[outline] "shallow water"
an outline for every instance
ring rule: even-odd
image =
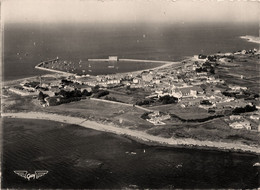
[[[56,122],[39,120],[17,119],[9,119],[5,118],[3,123],[4,129],[2,171],[2,184],[4,188],[120,188],[174,188],[254,188],[259,187],[259,169],[252,166],[255,162],[259,162],[259,157],[251,154],[232,153],[213,151],[195,150],[180,148],[170,148],[158,146],[148,146],[117,135],[97,131],[84,128],[74,125],[69,125]],[[37,180],[28,181],[20,177],[13,172],[15,170],[26,170],[32,173],[36,170],[47,170],[50,172]]]

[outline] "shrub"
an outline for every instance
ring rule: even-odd
[[[101,97],[109,94],[109,91],[103,90],[98,91],[95,95],[92,96],[95,98],[100,98]]]
[[[138,106],[144,105],[148,105],[155,102],[153,101],[155,100],[149,99],[143,99],[145,100],[140,100],[136,102],[136,105],[140,105]]]
[[[149,114],[152,112],[147,112],[143,114],[142,113],[141,118],[147,120],[145,119],[150,119]]]
[[[163,96],[159,98],[159,101],[163,103],[164,104],[168,104],[177,103],[178,102],[178,98],[172,96],[166,95],[167,96]]]
[[[250,105],[246,105],[243,109],[243,107],[235,108],[232,112],[233,114],[237,114],[242,113],[256,111],[257,110],[255,105],[251,106]]]

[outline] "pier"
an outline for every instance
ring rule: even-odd
[[[44,66],[45,64],[54,63],[59,61],[59,60],[58,56],[56,59],[53,59],[41,62],[34,67],[37,69],[38,69],[46,71],[58,73],[68,75],[75,75],[75,74],[63,71],[55,70],[56,69],[45,68]]]

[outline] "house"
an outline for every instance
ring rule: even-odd
[[[109,56],[108,60],[111,61],[118,61],[118,57],[116,56]]]
[[[80,89],[82,93],[85,89],[86,90],[89,92],[92,92],[92,88],[90,87],[83,87]]]
[[[139,83],[139,79],[135,78],[134,77],[133,82],[134,84],[138,84]]]
[[[155,80],[154,81],[155,84],[160,84],[161,82],[162,81],[157,79]]]
[[[251,130],[251,126],[249,121],[245,120],[244,121],[236,122],[230,124],[229,126],[235,129],[244,129]]]
[[[196,91],[189,87],[185,88],[181,88],[180,91],[183,97],[188,96],[196,96],[197,92],[196,94]]]
[[[66,86],[65,85],[64,90],[68,91],[72,91],[75,90],[75,87],[71,86]]]
[[[207,56],[205,55],[199,54],[198,57],[198,59],[207,59]]]
[[[47,107],[48,106],[53,106],[58,105],[60,101],[60,97],[46,97],[45,99]]]
[[[238,115],[232,115],[230,116],[230,120],[233,120],[231,121],[236,120],[240,120],[242,117]]]
[[[197,76],[207,76],[207,72],[197,72],[197,74],[196,72]]]
[[[201,87],[197,86],[191,86],[189,87],[185,87],[172,89],[172,90],[171,94],[176,97],[196,97],[198,93],[199,94],[202,94],[204,92]]]
[[[252,116],[251,114],[250,119],[256,120],[259,120],[260,118],[260,116],[255,114],[253,115]]]
[[[44,91],[44,94],[49,95],[47,96],[51,97],[55,96],[55,92],[51,91]]]
[[[48,88],[50,85],[50,83],[42,83],[41,82],[40,87],[44,88]]]
[[[105,83],[110,84],[120,84],[121,82],[121,80],[119,79],[111,79],[113,80],[109,80]]]
[[[182,97],[182,94],[179,92],[172,91],[171,95],[179,99]]]
[[[247,87],[238,86],[234,85],[229,85],[229,89],[230,88],[234,91],[247,90]]]
[[[57,87],[53,87],[48,90],[55,93],[61,92],[60,91],[60,89],[57,85]]]
[[[146,82],[151,82],[153,80],[153,76],[150,74],[142,74],[142,80]]]
[[[248,52],[246,50],[242,50],[241,53],[242,54],[246,54]]]

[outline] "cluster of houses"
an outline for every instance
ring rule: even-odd
[[[213,109],[218,110],[240,107],[247,105],[246,101],[223,95],[223,91],[228,88],[230,93],[239,93],[247,90],[246,87],[231,85],[225,87],[218,87],[226,82],[214,76],[214,68],[216,61],[224,56],[211,56],[199,55],[199,56],[192,58],[191,61],[183,61],[181,66],[176,66],[172,65],[171,68],[162,68],[158,70],[150,70],[141,72],[125,73],[108,75],[88,76],[84,75],[84,76],[71,75],[70,77],[62,78],[55,78],[48,80],[44,80],[40,79],[40,82],[30,81],[26,81],[20,84],[20,86],[11,87],[9,90],[22,96],[33,95],[37,95],[42,92],[49,97],[54,97],[62,90],[69,91],[79,90],[82,92],[85,90],[90,92],[97,86],[104,88],[113,88],[123,86],[128,86],[132,88],[143,88],[148,90],[150,94],[147,98],[155,97],[159,98],[167,95],[177,98],[182,107],[193,106],[197,106],[210,111]],[[167,119],[170,116],[163,116],[158,113],[154,113],[154,115],[150,115],[150,119],[147,120],[156,125],[164,125],[162,121]],[[234,128],[242,128],[251,129],[249,120],[238,120],[232,119],[235,121],[229,124]],[[241,54],[252,53],[257,53],[257,50],[253,50],[237,52]],[[118,57],[109,57],[109,60],[116,61]],[[58,58],[53,62],[58,62]],[[65,84],[63,80],[67,81]]]
[[[38,82],[33,82],[25,81],[19,84],[21,85],[18,86],[13,86],[9,88],[9,92],[10,91],[19,95],[24,96],[34,95],[38,95],[39,91],[39,89],[38,88],[40,83]]]
[[[237,115],[232,115],[228,118],[224,120],[227,122],[228,122],[230,127],[236,129],[242,129],[251,130],[260,131],[259,116],[260,115],[257,114],[253,115],[249,116],[251,117],[245,118],[245,116]],[[248,120],[253,120],[259,124],[253,129],[253,127],[250,121]]]
[[[165,125],[165,123],[163,121],[170,119],[172,117],[168,114],[162,114],[158,111],[155,111],[153,112],[148,115],[149,119],[146,119],[147,121],[155,125]]]
[[[256,54],[260,52],[255,48],[254,49],[244,50],[240,50],[234,53],[236,55],[243,54],[241,55],[248,54]]]

